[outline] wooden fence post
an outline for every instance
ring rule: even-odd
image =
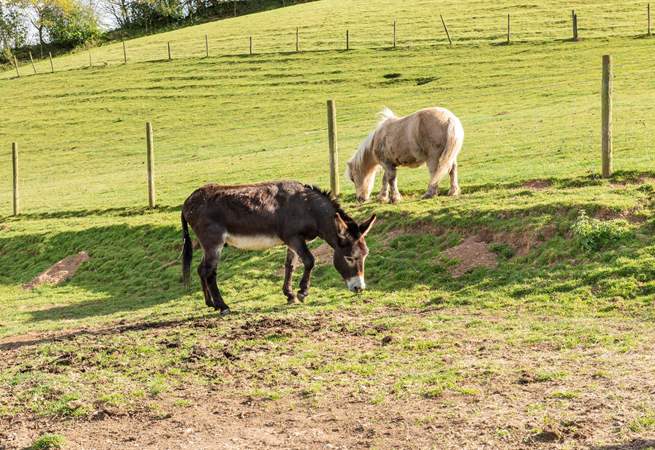
[[[154,208],[156,204],[155,182],[154,179],[154,156],[153,133],[152,126],[151,122],[147,122],[146,125],[147,151],[147,173],[148,195],[149,207]]]
[[[396,48],[397,40],[397,22],[394,18],[393,27],[393,46],[394,50]]]
[[[21,77],[20,73],[17,59],[15,55],[14,54],[13,58],[16,71],[18,79],[19,78]]]
[[[32,65],[34,74],[38,73],[37,72],[33,59],[33,57],[31,51],[29,51],[29,55],[31,64]]]
[[[13,215],[15,216],[19,215],[20,211],[19,198],[18,175],[18,147],[17,143],[12,143],[12,161],[13,183]]]
[[[603,63],[602,96],[602,176],[606,178],[611,176],[613,172],[613,163],[612,159],[613,155],[612,128],[612,104],[613,84],[612,59],[610,55],[604,55],[602,59]]]
[[[331,191],[334,196],[338,197],[340,193],[338,166],[338,150],[337,133],[336,108],[334,100],[327,100],[328,126],[329,152],[330,174],[330,181]]]
[[[442,15],[440,15],[442,23],[448,39],[450,45],[452,46],[452,41],[446,24],[444,19]]]
[[[49,52],[49,59],[51,67],[51,73],[54,73],[54,67],[53,63],[52,56],[51,52]]]
[[[349,36],[349,31],[347,28],[346,35],[346,50],[350,50],[350,44],[349,46],[350,41]]]
[[[249,54],[252,55],[253,55],[253,39],[251,35],[249,38]]]
[[[168,60],[170,61],[172,60],[171,47],[170,41],[168,41],[167,44],[168,56]]]
[[[209,56],[209,49],[208,36],[209,35],[205,34],[205,40],[206,58],[210,57]]]
[[[89,67],[90,69],[93,65],[92,62],[92,58],[91,49],[88,49],[89,61]]]
[[[511,44],[510,43],[511,37],[511,21],[510,14],[508,14],[507,17],[507,45]]]
[[[573,41],[578,41],[578,18],[576,13],[574,9],[572,12],[572,17],[573,37]]]
[[[647,30],[647,34],[648,36],[652,36],[651,17],[651,12],[650,3],[648,3],[647,8],[647,19],[648,23]]]
[[[296,42],[295,44],[296,48],[296,52],[299,52],[300,50],[299,30],[299,27],[297,27],[296,32]]]
[[[124,40],[122,42],[124,58],[124,64],[127,64],[127,57],[126,44]]]

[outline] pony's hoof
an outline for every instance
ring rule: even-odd
[[[230,310],[229,308],[226,308],[222,310],[221,309],[220,314],[221,316],[225,316],[229,315],[231,311]]]
[[[435,197],[435,194],[427,192],[422,196],[422,199],[431,199]]]
[[[447,195],[450,196],[459,196],[461,192],[459,188],[458,188],[454,190],[450,189]]]
[[[389,202],[389,197],[387,196],[378,196],[378,200],[379,202],[384,204]]]
[[[400,195],[396,195],[398,196],[393,196],[390,198],[390,202],[393,204],[396,204],[401,202],[402,200],[402,196]]]

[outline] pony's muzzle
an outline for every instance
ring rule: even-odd
[[[359,293],[363,291],[366,287],[366,284],[363,277],[361,276],[355,276],[357,277],[352,277],[347,280],[346,283],[349,290],[355,293]]]

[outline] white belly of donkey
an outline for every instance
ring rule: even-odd
[[[247,250],[263,250],[283,244],[283,243],[277,236],[261,235],[240,235],[227,233],[225,239],[226,243],[230,246],[240,249]]]

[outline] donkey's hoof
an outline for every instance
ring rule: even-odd
[[[226,308],[222,310],[221,309],[220,314],[221,316],[225,316],[229,315],[231,311],[230,310],[229,308]]]
[[[299,299],[296,297],[291,297],[293,298],[288,298],[287,304],[290,305],[299,304],[301,303]]]
[[[300,291],[297,293],[297,297],[300,302],[304,302],[304,301],[308,296],[309,294],[305,292],[306,293],[304,293]]]

